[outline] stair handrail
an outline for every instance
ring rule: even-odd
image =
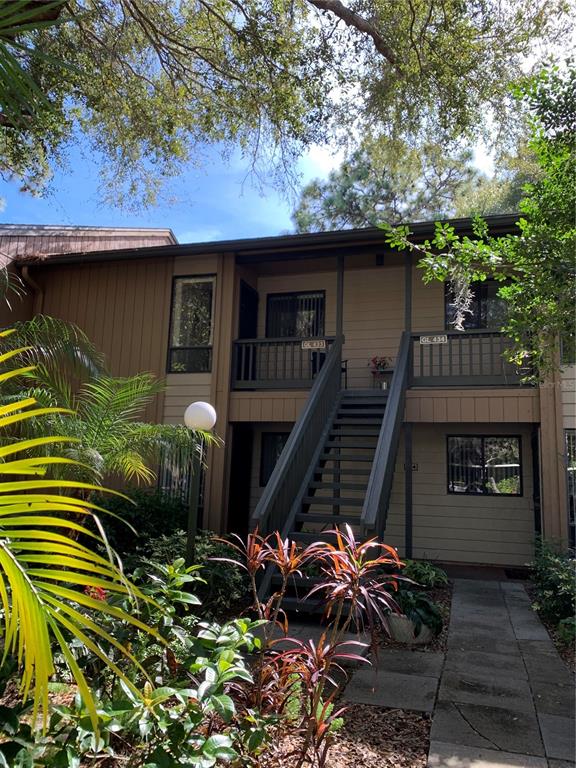
[[[341,388],[342,366],[342,337],[337,337],[329,350],[324,363],[315,380],[304,408],[294,426],[251,518],[251,529],[258,527],[260,533],[266,534],[276,530],[283,531],[294,499],[300,489],[326,421]]]
[[[381,538],[384,534],[388,506],[392,487],[401,425],[403,421],[406,391],[408,385],[411,355],[411,332],[404,331],[401,337],[398,353],[391,381],[385,412],[380,431],[361,515],[361,529],[364,534],[376,534]]]

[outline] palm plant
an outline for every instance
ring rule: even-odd
[[[129,613],[105,602],[106,593],[114,593],[149,602],[149,598],[127,581],[113,559],[97,514],[101,510],[94,504],[71,493],[85,495],[97,487],[74,479],[50,479],[46,477],[49,466],[79,466],[75,459],[62,455],[56,448],[75,443],[76,437],[45,434],[39,437],[9,441],[0,448],[0,482],[0,627],[3,631],[4,649],[3,662],[11,653],[17,657],[20,671],[22,697],[32,694],[34,707],[31,723],[35,725],[39,709],[43,710],[45,723],[48,704],[48,683],[55,672],[54,645],[58,648],[78,687],[95,729],[99,720],[89,684],[69,647],[72,639],[97,656],[138,697],[138,688],[100,648],[99,640],[111,644],[145,676],[145,672],[133,654],[99,624],[98,618],[104,614],[120,619],[146,632],[154,632],[138,619],[134,609]],[[0,430],[42,421],[61,413],[61,409],[39,406],[33,397],[7,403],[0,407]],[[22,373],[22,368],[0,372],[0,384],[4,386]],[[98,554],[91,548],[75,540],[74,533],[104,548],[108,556]],[[0,364],[17,356],[18,349],[0,355]],[[98,534],[88,530],[85,523],[89,517],[96,522]],[[37,455],[38,449],[53,448],[52,456]],[[0,338],[6,338],[9,332],[0,332]]]
[[[55,433],[75,438],[75,442],[66,448],[66,457],[75,459],[76,463],[55,465],[51,469],[52,476],[77,479],[98,485],[113,476],[125,481],[149,483],[156,477],[152,467],[157,464],[162,456],[168,456],[179,466],[193,466],[194,453],[201,451],[201,444],[208,445],[216,443],[218,439],[210,433],[189,430],[183,426],[155,424],[138,421],[164,385],[151,374],[145,373],[123,378],[110,376],[105,369],[103,357],[78,327],[65,321],[41,315],[15,325],[14,333],[5,339],[6,348],[17,349],[27,387],[12,387],[3,399],[7,401],[24,396],[33,398],[44,407],[57,408],[43,420],[20,424],[17,432],[4,439],[37,438]],[[42,449],[47,456],[55,449],[49,442]]]
[[[50,110],[51,106],[50,102],[33,75],[33,63],[41,59],[61,67],[67,66],[29,45],[24,38],[58,23],[58,18],[66,0],[53,0],[41,3],[24,0],[13,0],[0,5],[0,126],[25,128],[37,113]]]

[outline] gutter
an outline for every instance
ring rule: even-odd
[[[284,259],[302,259],[358,252],[360,250],[388,249],[385,243],[385,233],[379,228],[366,228],[316,233],[309,233],[228,240],[201,243],[181,244],[60,254],[55,254],[41,261],[34,262],[34,266],[43,268],[66,263],[98,263],[124,260],[189,256],[205,256],[215,254],[234,255],[238,264],[254,263]],[[484,217],[493,236],[511,234],[517,231],[516,223],[520,214],[502,214]],[[408,223],[414,242],[422,242],[434,235],[435,221]],[[442,219],[452,225],[459,235],[472,235],[473,219]]]

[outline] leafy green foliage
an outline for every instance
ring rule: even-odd
[[[130,571],[137,567],[141,558],[146,558],[161,562],[166,562],[185,555],[186,534],[185,530],[188,511],[188,505],[181,499],[152,488],[137,488],[125,490],[123,496],[97,496],[94,500],[97,504],[113,514],[107,521],[107,538],[122,560],[126,571]]]
[[[576,172],[576,67],[569,61],[564,70],[546,70],[518,92],[532,116],[532,138],[529,145],[537,158],[542,175],[535,183],[527,186],[520,206],[522,215],[518,222],[518,235],[497,238],[490,235],[485,220],[475,219],[472,237],[457,235],[453,226],[437,223],[434,237],[423,244],[412,243],[406,226],[395,229],[385,227],[389,244],[402,249],[407,248],[420,254],[425,281],[439,280],[451,283],[456,309],[456,327],[460,329],[471,304],[471,283],[491,277],[501,282],[499,294],[506,302],[508,312],[503,331],[514,341],[510,357],[521,368],[529,367],[542,376],[555,367],[557,358],[557,341],[564,338],[569,346],[575,338],[576,281],[574,277],[574,254],[576,250],[576,187],[573,182]]]
[[[380,136],[376,138],[364,138],[360,146],[338,168],[330,173],[327,180],[313,180],[302,190],[299,202],[293,214],[293,220],[298,232],[333,230],[354,227],[374,226],[383,221],[393,225],[406,221],[424,220],[452,213],[455,198],[459,193],[466,197],[478,175],[471,163],[471,152],[462,150],[451,157],[440,145],[428,143],[420,147],[413,147],[401,140]]]
[[[249,584],[245,573],[227,561],[233,554],[232,548],[226,541],[219,538],[209,531],[200,531],[196,539],[195,552],[196,564],[201,566],[202,581],[196,586],[196,593],[199,597],[203,606],[201,610],[203,617],[221,620],[229,617],[235,611],[241,611],[245,607],[249,594]],[[173,557],[184,557],[186,546],[186,535],[184,530],[176,530],[171,534],[164,534],[147,542],[144,551],[150,559],[159,562],[169,561]]]
[[[523,0],[512,0],[504,7],[495,0],[473,5],[451,0],[435,6],[421,0],[350,0],[348,5],[330,0],[271,1],[267,0],[211,0],[199,4],[186,0],[72,0],[61,10],[58,26],[31,26],[21,21],[2,41],[3,71],[19,55],[20,94],[34,85],[33,119],[2,124],[1,172],[22,178],[24,189],[40,192],[55,164],[61,163],[77,135],[84,135],[90,152],[103,157],[103,197],[134,207],[154,203],[165,180],[178,173],[187,162],[200,163],[206,143],[216,145],[226,153],[238,146],[259,172],[272,165],[278,180],[289,175],[304,146],[328,138],[344,141],[351,135],[376,124],[396,135],[434,134],[442,140],[473,136],[487,126],[487,118],[501,124],[510,115],[509,85],[522,76],[521,61],[539,53],[538,43],[554,40],[559,46],[568,32],[568,10],[563,0],[535,0],[528,13]]]
[[[106,617],[110,615],[110,607],[95,596],[109,592],[122,598],[125,605],[113,611],[116,618],[133,628],[137,625],[145,634],[154,632],[138,620],[131,610],[135,598],[148,603],[148,598],[126,579],[115,563],[97,515],[101,510],[96,505],[70,494],[86,495],[96,489],[93,485],[73,480],[55,480],[45,477],[50,466],[76,466],[74,459],[62,456],[63,446],[72,442],[69,437],[49,433],[40,438],[25,440],[11,440],[0,447],[0,549],[1,624],[3,632],[5,659],[12,653],[18,658],[21,693],[25,699],[31,693],[33,701],[32,721],[34,725],[41,707],[45,720],[48,707],[48,683],[55,671],[56,653],[60,654],[84,699],[88,719],[95,729],[97,718],[95,699],[90,690],[87,679],[70,649],[73,644],[85,652],[89,650],[104,668],[118,676],[136,699],[140,694],[138,689],[111,658],[103,653],[101,644],[111,643],[119,659],[138,666],[138,662],[128,647],[107,633]],[[39,407],[31,397],[10,402],[0,409],[0,428],[3,432],[33,420],[39,422],[57,413],[59,409]],[[0,383],[10,381],[23,371],[9,368],[0,374]],[[18,349],[0,355],[3,364],[18,357]],[[55,449],[50,457],[38,456],[39,450],[47,446]],[[86,522],[91,519],[97,523],[98,534],[88,530]],[[76,541],[79,534],[88,540],[88,547]],[[105,551],[102,555],[93,550],[99,545]],[[0,337],[6,338],[11,331],[2,331]]]
[[[545,618],[555,623],[576,616],[576,561],[572,553],[558,551],[550,544],[541,540],[537,544],[532,576],[536,589],[537,598],[535,605],[536,610]]]
[[[415,582],[419,586],[431,588],[448,586],[448,577],[445,571],[437,565],[427,561],[404,560],[405,566],[402,572],[403,576]]]
[[[184,427],[140,421],[165,385],[151,374],[145,373],[123,378],[110,376],[106,369],[104,359],[81,329],[69,322],[42,315],[17,324],[13,332],[2,341],[8,353],[18,349],[19,379],[6,383],[2,393],[2,401],[8,402],[21,396],[32,397],[46,408],[59,409],[48,413],[44,421],[25,421],[7,440],[23,437],[41,438],[52,433],[72,438],[66,456],[76,461],[51,466],[51,477],[73,478],[97,484],[114,475],[130,482],[150,484],[155,478],[155,468],[161,458],[170,459],[181,468],[192,463],[194,452],[200,450],[200,439],[206,444],[218,444],[218,439],[211,433],[189,430]],[[51,449],[48,442],[42,451],[49,457]]]
[[[403,614],[414,623],[414,633],[417,638],[420,633],[423,625],[429,627],[432,631],[434,635],[439,635],[442,630],[443,622],[442,615],[437,605],[430,600],[423,592],[409,589],[401,588],[394,596],[395,601]]]
[[[560,639],[563,644],[569,647],[574,647],[576,640],[576,616],[571,616],[563,619],[558,623],[557,631]]]

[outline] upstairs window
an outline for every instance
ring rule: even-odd
[[[168,371],[174,373],[204,373],[212,370],[213,309],[214,277],[179,277],[174,279],[172,298],[170,339]]]
[[[504,300],[497,295],[502,283],[492,280],[472,284],[472,292],[473,296],[470,308],[471,312],[466,315],[463,325],[464,329],[488,329],[499,330],[505,323],[507,319],[506,304]],[[456,313],[454,303],[454,298],[450,286],[446,283],[445,290],[445,327],[449,329],[454,327]]]
[[[447,441],[448,467],[448,492],[473,495],[495,495],[518,496],[522,495],[521,446],[519,436],[448,436]]]
[[[324,336],[325,312],[325,295],[324,291],[311,292],[272,294],[268,295],[267,302],[266,338],[283,338],[290,337],[303,338]]]

